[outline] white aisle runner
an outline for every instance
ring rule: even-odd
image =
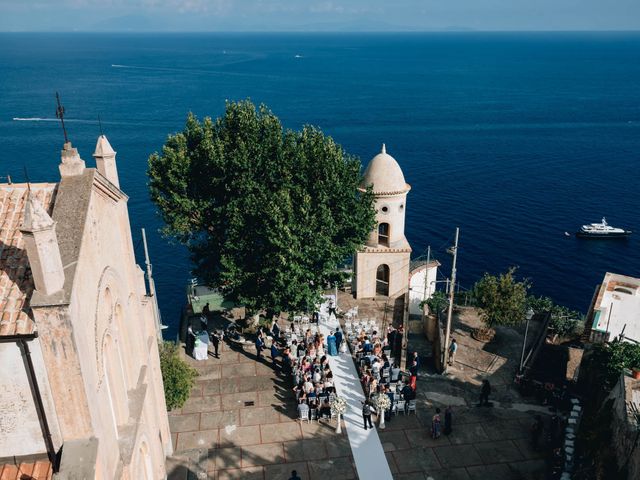
[[[328,356],[330,366],[332,371],[337,394],[345,399],[348,405],[344,420],[359,479],[392,480],[392,475],[379,438],[376,428],[364,430],[362,414],[362,403],[365,397],[353,360],[350,353],[341,353],[337,356]],[[330,331],[340,325],[333,315],[331,320],[322,320],[319,325],[321,332],[326,339]]]

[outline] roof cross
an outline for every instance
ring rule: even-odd
[[[63,106],[61,104],[58,92],[56,92],[57,107],[56,110],[56,118],[58,118],[61,120],[61,124],[63,129],[65,139],[65,143],[69,143],[69,142],[66,129],[64,122],[64,116],[65,110]]]

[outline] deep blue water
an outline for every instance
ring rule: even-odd
[[[640,276],[640,232],[626,241],[582,241],[562,234],[605,215],[611,224],[640,231],[640,34],[622,33],[521,34],[451,33],[443,34],[269,34],[127,35],[49,34],[0,34],[0,175],[10,174],[21,182],[25,165],[33,182],[58,179],[59,151],[63,142],[60,125],[53,121],[20,121],[13,118],[54,119],[54,92],[59,90],[66,108],[71,139],[89,165],[99,130],[96,118],[101,115],[103,128],[118,154],[121,187],[127,193],[138,260],[143,263],[139,227],[147,227],[164,322],[175,325],[184,301],[184,286],[190,274],[185,250],[162,239],[157,232],[161,224],[148,197],[145,172],[148,154],[161,148],[167,134],[182,129],[187,111],[217,117],[223,110],[225,99],[250,99],[268,104],[288,128],[299,128],[304,122],[318,126],[366,163],[380,149],[381,142],[399,162],[412,189],[407,204],[407,236],[417,257],[431,244],[448,275],[450,261],[443,248],[452,241],[455,227],[460,226],[459,281],[468,288],[484,271],[499,272],[513,264],[534,283],[534,293],[550,295],[559,302],[584,311],[606,270]]]

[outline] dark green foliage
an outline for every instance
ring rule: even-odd
[[[486,273],[480,280],[476,282],[472,290],[476,304],[481,310],[483,319],[487,327],[491,328],[497,325],[518,325],[525,319],[527,300],[527,292],[530,286],[528,281],[517,281],[514,276],[516,268],[512,267],[506,272],[496,276]]]
[[[358,192],[361,177],[359,160],[345,153],[342,148],[316,128],[305,126],[300,132],[284,131],[279,119],[263,105],[258,111],[250,101],[227,103],[225,114],[213,122],[209,117],[201,123],[190,113],[183,132],[169,136],[161,154],[154,153],[149,159],[150,192],[166,224],[164,232],[187,246],[191,253],[196,275],[207,283],[221,288],[227,298],[245,304],[251,311],[306,311],[316,302],[324,286],[338,279],[337,265],[363,245],[375,221],[372,191]]]
[[[584,316],[579,312],[560,305],[555,304],[551,298],[542,296],[539,297],[529,296],[527,300],[527,308],[532,308],[535,313],[551,312],[549,328],[560,337],[568,337],[580,335],[582,333],[584,324]]]
[[[601,365],[605,375],[605,383],[608,390],[612,388],[618,380],[623,370],[636,368],[640,369],[640,345],[626,342],[615,341],[608,343],[595,345],[593,354],[594,356],[594,363]]]
[[[164,341],[159,350],[160,358],[160,363],[164,387],[166,404],[169,411],[182,407],[190,395],[191,390],[195,383],[195,379],[198,375],[197,371],[180,358],[178,351],[178,347],[175,343]]]
[[[425,303],[428,305],[430,313],[439,313],[443,311],[447,307],[448,303],[448,299],[446,295],[443,291],[435,291],[430,298],[420,303],[421,309]]]

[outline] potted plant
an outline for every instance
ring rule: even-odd
[[[632,377],[635,379],[640,379],[640,367],[633,367],[632,370]]]
[[[336,396],[332,401],[330,405],[332,415],[336,416],[337,422],[336,433],[340,434],[342,430],[341,429],[341,416],[345,413],[347,408],[347,404],[346,400],[342,397]]]

